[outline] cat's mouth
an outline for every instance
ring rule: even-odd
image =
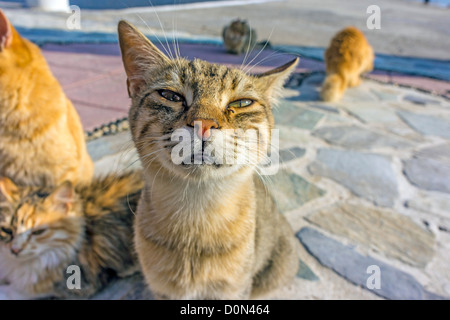
[[[195,178],[202,178],[226,176],[234,172],[242,167],[242,161],[238,161],[235,150],[226,143],[226,139],[218,129],[210,140],[204,141],[197,139],[192,135],[193,131],[189,128],[183,128],[183,139],[176,140],[176,144],[166,149],[165,159],[170,158],[170,161],[163,161],[161,162],[166,168],[175,173],[184,177]]]
[[[195,178],[224,177],[234,173],[245,167],[251,168],[258,165],[263,155],[267,153],[264,142],[257,138],[257,131],[249,136],[249,132],[234,130],[215,130],[207,140],[198,139],[192,127],[185,126],[159,138],[160,144],[153,148],[147,152],[148,156],[144,154],[142,158],[149,163],[153,161],[153,155],[158,155],[158,163],[164,167],[169,171],[183,177]],[[158,153],[162,148],[164,152]]]
[[[220,168],[224,166],[231,166],[231,164],[225,164],[218,161],[214,156],[204,152],[205,151],[202,151],[195,154],[193,154],[187,159],[183,160],[183,161],[180,165],[184,167],[185,168],[199,166],[210,166],[216,168]]]

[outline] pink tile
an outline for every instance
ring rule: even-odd
[[[369,79],[373,79],[379,81],[387,83],[390,81],[390,77],[388,73],[389,72],[384,71],[376,70],[366,75]]]
[[[300,63],[298,68],[297,69],[297,70],[302,72],[321,71],[325,71],[325,66],[324,62],[319,61],[300,57]]]
[[[391,82],[400,85],[410,86],[416,88],[420,88],[432,92],[436,94],[442,95],[450,97],[450,83],[445,81],[428,78],[414,76],[401,74],[397,73],[391,73],[390,76]]]
[[[96,79],[89,79],[85,82],[67,89],[66,93],[71,100],[85,104],[94,106],[108,110],[120,111],[124,111],[128,110],[130,104],[130,100],[128,96],[126,85],[126,76],[123,71],[115,74],[112,73],[108,75],[101,75]]]
[[[90,78],[94,78],[98,76],[98,72],[91,70],[85,70],[73,68],[69,68],[65,66],[56,65],[52,63],[49,63],[51,71],[58,80],[62,86],[64,91],[74,85],[75,85],[81,81],[85,81],[85,80]]]
[[[78,47],[81,45],[46,45],[41,50],[49,63],[50,67],[57,67],[77,70],[78,71],[103,72],[108,72],[112,69],[123,68],[120,53],[116,52],[118,49],[113,52],[103,54],[101,48],[106,45],[84,45],[82,50]]]
[[[77,111],[80,116],[83,127],[85,131],[90,131],[103,125],[128,116],[128,111],[124,110],[122,111],[118,111],[103,109],[89,104],[85,104],[80,102],[73,101],[75,107]]]

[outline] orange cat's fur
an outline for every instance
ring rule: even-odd
[[[298,244],[293,231],[284,216],[280,214],[257,172],[257,165],[266,157],[271,144],[271,135],[274,124],[272,105],[284,82],[298,63],[298,58],[272,71],[258,75],[249,75],[240,70],[199,60],[189,61],[183,58],[169,59],[135,28],[122,20],[119,24],[119,40],[128,81],[128,89],[132,102],[129,119],[132,136],[144,168],[145,184],[137,210],[135,224],[135,244],[143,273],[153,293],[159,298],[180,299],[243,299],[261,296],[293,280],[298,268]],[[183,141],[191,144],[195,135],[202,135],[200,150],[188,155],[182,163],[176,164],[172,158],[175,144],[171,138],[176,129],[189,134]],[[258,145],[247,149],[239,130],[251,129],[261,134]],[[218,150],[225,145],[232,161],[221,162],[223,154],[217,152],[212,156],[204,156],[210,146]],[[232,163],[238,156],[242,156],[242,163]],[[200,164],[192,163],[191,156],[200,160]],[[209,165],[206,159],[212,158],[217,162]]]
[[[374,56],[373,50],[361,31],[354,27],[348,27],[335,35],[325,53],[326,71],[327,75],[324,81],[321,92],[321,98],[325,101],[336,101],[340,99],[347,87],[359,86],[361,80],[360,77],[361,74],[373,70]]]
[[[65,180],[75,183],[82,182],[89,182],[93,174],[93,164],[87,152],[84,138],[84,134],[78,114],[64,93],[60,85],[51,72],[38,47],[20,36],[0,9],[0,174],[13,179],[16,183],[28,185],[56,185]]]

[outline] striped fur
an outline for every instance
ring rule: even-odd
[[[297,64],[297,59],[281,67],[262,75],[249,75],[239,70],[199,60],[188,61],[182,58],[169,59],[135,28],[122,20],[119,24],[119,37],[132,105],[129,114],[131,132],[144,168],[145,185],[139,202],[135,224],[135,244],[142,270],[151,290],[160,298],[177,299],[240,299],[259,296],[291,281],[297,271],[298,255],[295,237],[286,220],[277,210],[256,172],[256,166],[266,157],[274,121],[271,109],[284,82]],[[194,134],[193,120],[203,120],[216,125],[210,129],[210,137],[202,142],[203,151],[210,146],[238,146],[229,154],[232,158],[248,152],[242,164],[226,162],[222,164],[174,164],[171,154],[175,147],[170,135],[180,128]],[[261,135],[258,145],[246,150],[240,147],[242,137],[237,133],[233,136],[227,135],[227,129],[238,130],[257,129]],[[165,99],[161,90],[175,92],[180,98],[176,100]],[[244,105],[231,103],[248,99],[253,103]],[[219,138],[223,133],[227,139],[223,143]],[[215,154],[215,160],[221,159]]]
[[[70,182],[66,182],[56,188],[17,187],[13,182],[6,178],[0,179],[0,279],[6,280],[10,286],[0,286],[0,298],[5,298],[2,294],[10,298],[39,298],[43,297],[74,298],[89,297],[104,286],[112,277],[127,273],[137,267],[133,246],[133,237],[132,226],[138,199],[143,183],[139,173],[126,173],[118,176],[112,175],[102,178],[95,178],[91,185],[78,186],[75,190]],[[71,290],[67,289],[66,280],[71,274],[66,273],[67,268],[72,265],[80,266],[81,272],[81,290]]]

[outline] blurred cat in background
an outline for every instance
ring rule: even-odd
[[[359,85],[361,81],[361,74],[372,71],[374,62],[374,53],[372,48],[361,31],[354,27],[348,27],[335,35],[325,53],[326,75],[320,94],[323,101],[336,101],[340,99],[348,87],[354,87]]]
[[[257,36],[255,30],[250,27],[247,21],[238,19],[231,22],[230,26],[225,26],[222,33],[223,37],[224,44],[227,52],[238,55],[249,50],[253,49],[256,43]]]
[[[134,251],[132,226],[134,218],[134,213],[143,183],[140,173],[129,173],[110,175],[104,178],[95,178],[90,185],[73,187],[70,182],[65,182],[57,187],[19,187],[7,178],[0,178],[0,285],[0,299],[22,299],[55,297],[60,298],[88,298],[106,285],[111,278],[118,276],[125,276],[137,270],[138,266]],[[68,289],[67,280],[72,273],[67,273],[68,266],[76,266],[81,269],[80,289]]]
[[[93,164],[87,152],[83,131],[79,116],[73,106],[64,93],[60,85],[51,72],[39,48],[29,41],[21,37],[0,9],[0,175],[6,176],[14,180],[17,184],[38,186],[45,185],[56,185],[66,180],[76,183],[90,181],[93,174]]]

